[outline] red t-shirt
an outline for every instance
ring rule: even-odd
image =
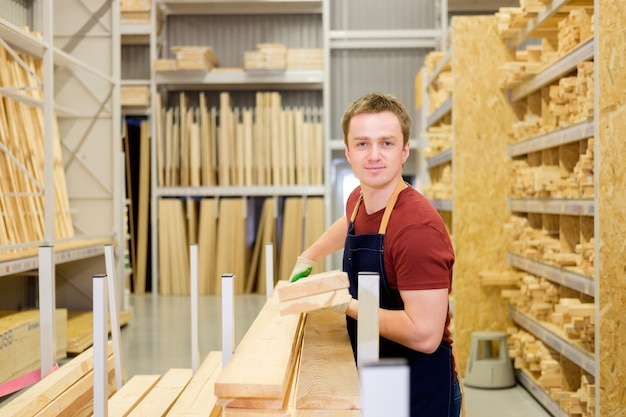
[[[449,293],[452,288],[453,265],[455,258],[451,240],[441,217],[434,207],[421,193],[409,186],[400,192],[388,223],[384,241],[384,261],[386,277],[391,288],[395,290],[423,290],[447,288]],[[377,234],[384,211],[383,209],[369,215],[366,212],[364,203],[361,203],[355,221],[355,234],[371,233]],[[360,185],[350,195],[347,201],[346,212],[349,219],[359,198]],[[451,343],[449,328],[450,317],[448,312],[444,334],[444,341]]]

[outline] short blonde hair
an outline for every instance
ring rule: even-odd
[[[341,122],[344,138],[344,142],[347,147],[348,133],[351,121],[354,116],[364,113],[379,113],[389,111],[396,115],[400,123],[403,136],[403,145],[405,146],[409,142],[412,120],[407,110],[395,96],[385,93],[369,93],[359,98],[348,106],[343,115]]]

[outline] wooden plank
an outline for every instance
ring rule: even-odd
[[[298,337],[302,324],[302,317],[297,315],[281,316],[279,312],[279,304],[276,291],[267,301],[241,341],[230,360],[219,375],[215,385],[215,392],[218,398],[283,398],[288,390],[289,382],[296,360],[298,347],[301,341]]]
[[[33,417],[87,417],[93,415],[93,392],[94,384],[93,368],[87,372],[75,383],[70,386]],[[115,393],[115,378],[114,359],[112,354],[110,354],[107,361],[108,369],[108,393]]]
[[[20,312],[12,311],[0,311],[0,332],[1,338],[0,371],[0,384],[10,380],[40,367],[40,331],[39,310],[29,310]],[[56,343],[56,359],[67,357],[67,309],[55,309]]]
[[[145,397],[160,379],[161,375],[135,375],[120,388],[108,401],[108,417],[127,417],[130,413]]]
[[[282,285],[276,289],[278,293],[279,301],[282,302],[299,298],[327,292],[344,288],[349,288],[349,281],[347,273],[340,270],[331,271],[314,274],[306,278],[297,281],[288,285]]]
[[[211,351],[207,356],[190,382],[176,401],[171,409],[167,414],[168,417],[183,417],[194,416],[217,417],[221,414],[221,408],[216,405],[216,398],[214,392],[214,386],[217,375],[221,372],[222,354],[218,351]]]
[[[305,325],[296,392],[296,409],[336,410],[351,410],[360,408],[360,400],[359,377],[350,342],[345,325],[345,317],[334,312],[324,311],[308,313]]]
[[[345,289],[336,290],[286,301],[280,303],[280,311],[281,315],[291,315],[342,305],[348,303],[351,298],[348,288],[343,288]]]
[[[154,387],[136,407],[132,411],[128,417],[160,417],[165,416],[192,378],[192,370],[188,369],[172,368],[166,372]]]
[[[217,232],[216,201],[212,198],[201,200],[200,205],[198,243],[198,252],[199,262],[198,269],[199,293],[204,295],[214,293],[211,289],[211,284],[215,279],[216,247],[215,248]]]
[[[89,348],[84,352],[73,359],[20,394],[2,407],[2,414],[7,416],[18,417],[31,417],[40,411],[75,383],[93,368],[93,349]],[[112,352],[111,342],[109,344],[109,353]]]
[[[147,271],[149,214],[150,182],[150,149],[149,126],[149,121],[145,120],[141,122],[140,131],[140,156],[139,191],[137,237],[135,273],[135,284],[134,291],[137,295],[145,293]]]

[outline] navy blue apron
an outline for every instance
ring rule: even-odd
[[[418,352],[385,338],[380,337],[379,356],[383,358],[405,358],[410,366],[410,417],[445,417],[450,415],[452,403],[453,368],[452,349],[449,344],[442,342],[437,350],[431,354]],[[353,298],[358,299],[358,272],[374,272],[380,275],[380,308],[400,311],[404,306],[398,290],[392,290],[389,286],[385,272],[383,251],[386,228],[398,195],[406,184],[400,180],[385,209],[378,234],[355,234],[354,220],[362,200],[362,195],[359,199],[352,214],[345,242],[343,261],[343,270],[348,274],[350,282],[350,292]],[[347,316],[347,328],[355,357],[357,350],[357,321]]]

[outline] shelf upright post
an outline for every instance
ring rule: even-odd
[[[105,274],[93,275],[93,405],[94,417],[106,417],[108,414],[108,341],[107,316],[107,280],[111,278]]]
[[[110,321],[113,346],[116,385],[117,390],[121,389],[123,385],[123,369],[121,341],[121,334],[118,313],[118,305],[116,295],[116,266],[114,252],[114,248],[112,244],[107,244],[105,247],[105,258],[108,288],[108,303],[110,314]]]
[[[234,274],[223,274],[222,277],[222,339],[222,366],[224,367],[232,356],[234,349],[234,281],[235,277]]]
[[[199,340],[198,317],[198,245],[193,243],[190,247],[190,280],[191,286],[190,290],[191,306],[191,361],[192,371],[194,376],[199,367]]]
[[[40,323],[40,351],[41,373],[40,375],[42,379],[54,369],[56,361],[55,309],[56,311],[55,283],[55,273],[53,255],[54,251],[52,246],[41,246],[39,249],[39,301]]]
[[[379,358],[379,283],[380,279],[379,274],[372,272],[360,272],[358,275],[358,296],[359,302],[358,306],[357,335],[357,364],[360,368],[363,365],[378,362]]]

